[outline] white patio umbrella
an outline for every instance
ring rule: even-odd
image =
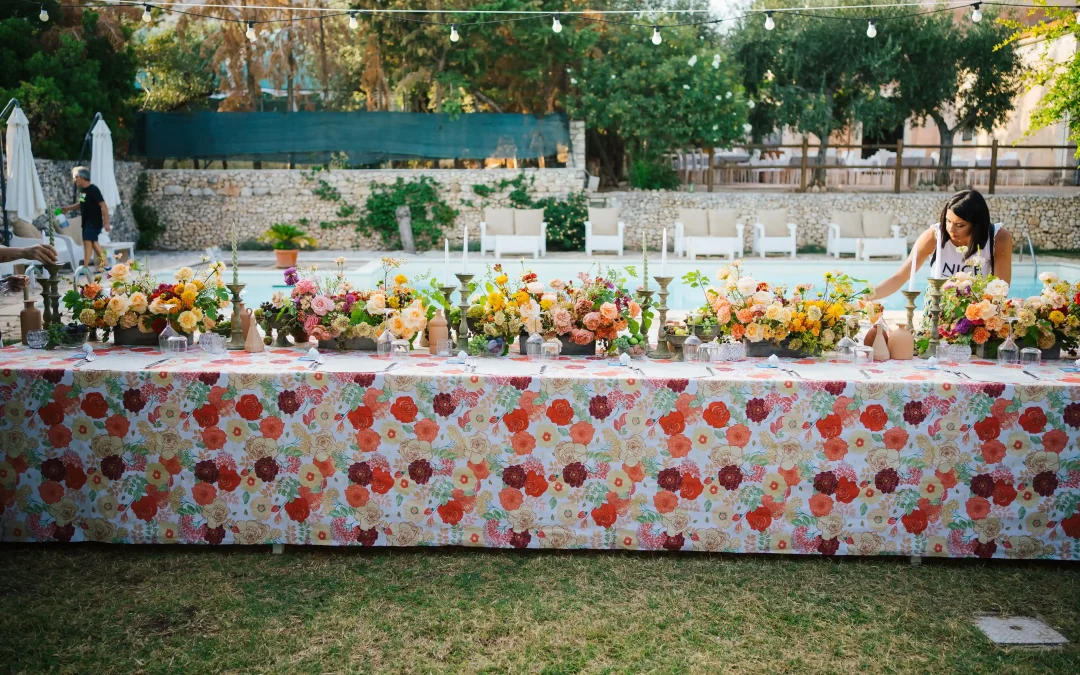
[[[7,161],[6,166],[7,188],[4,208],[17,218],[30,223],[46,212],[46,203],[32,154],[28,119],[20,108],[16,107],[7,122]]]
[[[98,187],[111,214],[121,202],[115,178],[114,168],[113,147],[110,129],[103,120],[99,120],[92,130],[92,154],[90,167],[92,183]]]

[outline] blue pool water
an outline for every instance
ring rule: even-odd
[[[839,270],[876,285],[894,273],[899,265],[897,261],[870,262],[810,260],[757,259],[746,258],[743,266],[744,272],[760,280],[792,287],[798,283],[812,283],[821,288],[824,272]],[[691,271],[697,270],[714,278],[716,273],[725,263],[719,260],[677,261],[668,259],[667,275],[675,277],[669,287],[668,306],[674,310],[687,310],[698,306],[704,301],[701,292],[682,283],[682,276]],[[275,290],[287,290],[280,271],[258,270],[241,272],[241,281],[245,283],[244,299],[249,308],[268,301]],[[525,260],[523,268],[535,272],[544,283],[556,278],[569,280],[588,268],[590,262],[580,259],[547,258],[539,260]],[[1014,265],[1010,297],[1025,297],[1039,293],[1043,285],[1034,277],[1034,268],[1029,264]],[[377,261],[347,271],[346,278],[357,288],[371,288],[382,273]],[[401,269],[412,280],[424,275],[441,277],[444,271],[442,261],[415,259]],[[1053,272],[1065,279],[1080,279],[1080,265],[1057,264],[1039,265],[1039,272]],[[906,301],[899,292],[883,300],[886,310],[903,310]],[[503,259],[504,270],[512,277],[522,270],[521,260]],[[611,260],[610,267],[636,266],[640,276],[641,260],[633,261],[627,258],[620,261]],[[929,265],[925,265],[917,280],[916,289],[925,292]],[[471,271],[479,277],[486,271],[486,265],[478,262],[471,265]],[[649,276],[660,274],[659,261],[650,259]],[[630,285],[636,286],[641,284],[639,276]],[[171,271],[162,274],[163,279],[171,276]],[[649,288],[657,288],[651,278]],[[460,271],[460,262],[452,270]],[[454,301],[459,301],[455,292]],[[921,308],[921,297],[917,302]]]

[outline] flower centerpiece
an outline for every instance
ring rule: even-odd
[[[822,291],[815,293],[813,284],[797,284],[790,296],[785,286],[772,286],[748,276],[734,277],[742,271],[737,269],[726,277],[724,287],[734,321],[740,324],[749,356],[764,356],[774,353],[782,355],[818,355],[834,346],[842,337],[854,334],[856,326],[847,318],[863,311],[864,300],[872,291],[865,283],[840,272],[827,272],[824,276],[825,283]],[[730,329],[733,336],[738,331],[733,325]],[[860,290],[854,290],[857,283],[864,285]]]
[[[1006,282],[991,275],[974,275],[961,271],[947,280],[942,286],[941,313],[938,324],[939,339],[946,344],[967,345],[973,348],[980,347],[989,351],[1009,334],[1005,319],[1010,308],[1006,301],[1010,287]],[[925,352],[929,343],[929,316],[924,312],[923,324],[916,342],[916,349],[921,353]]]
[[[229,306],[229,294],[221,276],[227,268],[223,262],[208,262],[206,269],[183,267],[174,274],[175,284],[161,283],[150,293],[148,309],[151,316],[165,318],[176,331],[187,336],[189,343],[193,341],[195,330],[212,330],[218,319],[218,310]],[[114,287],[110,306],[118,297],[116,285]],[[143,291],[136,291],[127,297],[134,305],[135,294]]]
[[[101,281],[101,275],[96,275],[93,281],[67,291],[61,300],[68,312],[91,332],[95,332],[99,329],[104,330],[103,339],[107,340],[112,327],[107,325],[104,319],[109,297],[105,287]]]
[[[1080,284],[1072,284],[1059,278],[1056,274],[1045,272],[1038,276],[1044,285],[1040,295],[1030,297],[1022,302],[1010,301],[1010,306],[1015,310],[1016,322],[1014,337],[1021,346],[1038,348],[1043,351],[1043,358],[1060,358],[1061,351],[1074,351],[1080,342]]]
[[[598,342],[604,351],[616,350],[615,341],[621,333],[629,330],[635,339],[643,340],[638,323],[641,316],[641,308],[625,289],[626,279],[614,268],[601,268],[595,276],[585,272],[579,273],[577,286],[572,282],[564,284],[558,280],[552,282],[552,287],[565,293],[570,306],[571,329],[567,340],[572,344],[584,346],[582,352],[591,355],[595,354],[594,342]],[[631,320],[636,324],[631,327]]]
[[[342,260],[338,262],[338,274],[319,278],[313,269],[301,271],[286,270],[286,283],[292,282],[293,290],[290,297],[275,294],[271,301],[281,321],[293,321],[324,348],[371,350],[376,348],[375,339],[387,328],[395,337],[410,340],[427,325],[427,312],[420,293],[410,285],[407,276],[399,272],[391,277],[391,272],[402,265],[404,261],[383,257],[383,278],[373,290],[357,290],[344,277]]]
[[[509,284],[509,277],[504,273],[501,263],[490,268],[483,283],[477,285],[479,293],[471,299],[467,317],[472,335],[468,343],[469,354],[504,355],[508,353],[509,346],[526,325],[521,312],[522,305],[530,316],[532,328],[539,328],[539,305],[525,289],[512,289]],[[541,291],[542,287],[533,290]]]

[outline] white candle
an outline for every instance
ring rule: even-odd
[[[444,238],[444,272],[443,285],[446,286],[450,284],[450,275],[449,271],[450,267],[450,255],[448,238]]]
[[[662,245],[661,268],[661,275],[662,277],[666,276],[667,238],[667,229],[663,227],[662,236]]]
[[[915,290],[915,280],[917,261],[917,257],[918,251],[914,247],[911,253],[910,271],[908,289],[909,292]]]
[[[936,230],[936,250],[935,263],[933,272],[933,276],[935,279],[942,278],[942,251],[943,243],[939,227]]]
[[[462,275],[467,273],[468,245],[468,228],[466,224],[463,228],[463,247],[462,270]]]

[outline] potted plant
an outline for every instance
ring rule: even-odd
[[[306,247],[314,247],[317,243],[316,239],[310,236],[301,228],[285,223],[275,223],[259,237],[259,242],[270,243],[275,251],[277,268],[287,268],[295,266],[299,249]]]

